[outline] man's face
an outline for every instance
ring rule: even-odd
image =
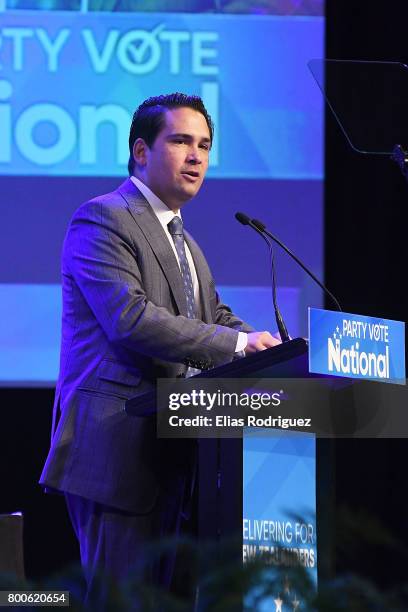
[[[209,130],[205,118],[201,113],[190,108],[187,107],[167,110],[165,114],[165,124],[150,148],[144,145],[142,158],[137,156],[137,141],[134,148],[136,161],[142,161],[140,178],[170,209],[177,210],[187,201],[197,194],[201,186],[208,167],[209,153],[211,143]]]

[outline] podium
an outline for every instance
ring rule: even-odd
[[[334,572],[335,448],[333,437],[388,438],[408,437],[407,387],[405,383],[404,323],[347,313],[310,309],[309,314],[309,342],[299,338],[199,374],[176,385],[189,385],[192,380],[203,387],[213,379],[251,379],[250,390],[257,392],[268,379],[300,379],[308,385],[304,395],[313,397],[306,407],[317,419],[312,418],[314,434],[278,429],[267,429],[260,452],[244,432],[243,438],[199,438],[198,487],[198,535],[202,540],[220,542],[236,538],[235,559],[265,549],[264,545],[246,546],[243,541],[251,537],[251,527],[261,543],[268,539],[263,532],[260,538],[259,525],[273,528],[284,514],[276,506],[286,503],[286,517],[302,515],[297,488],[303,490],[314,509],[314,517],[309,525],[286,521],[293,533],[300,524],[299,540],[281,538],[280,542],[298,545],[303,560],[312,561],[313,578],[317,583],[317,566],[320,579],[331,578]],[[158,401],[154,392],[129,399],[125,408],[129,415],[138,416],[154,415]],[[261,463],[262,476],[259,497],[251,508],[255,490],[251,483],[250,494],[242,482],[249,473],[254,474]],[[298,439],[312,440],[306,452],[296,443],[287,445],[288,453],[281,452],[285,444],[265,444],[265,439],[278,435],[286,443],[292,434]],[[272,476],[279,471],[293,474],[290,487],[286,481],[278,495],[273,495],[277,482]],[[312,546],[301,537],[304,525],[314,531]],[[285,460],[290,454],[303,470],[288,468]],[[255,458],[248,470],[247,446]],[[324,399],[314,412],[315,397]],[[275,556],[275,540],[270,539],[273,544],[269,549]],[[318,386],[317,397],[309,392]],[[304,481],[309,477],[308,492]],[[313,547],[313,556],[306,556]],[[287,388],[291,394],[289,380]]]
[[[198,537],[204,541],[237,541],[236,554],[238,558],[242,558],[243,508],[245,504],[245,494],[243,486],[244,455],[243,451],[245,439],[229,438],[199,438],[198,465]],[[316,376],[309,374],[308,361],[308,344],[304,339],[299,338],[204,372],[187,380],[199,383],[200,379],[267,378],[310,378]],[[317,469],[313,486],[317,493],[317,541],[319,545],[319,574],[326,574],[330,568],[330,542],[327,519],[332,501],[330,473],[333,468],[330,440],[316,440],[315,460]],[[156,410],[156,392],[150,392],[128,400],[125,410],[133,417],[153,415]],[[287,508],[294,515],[299,514],[299,507]],[[283,431],[278,435],[289,436],[290,432]]]

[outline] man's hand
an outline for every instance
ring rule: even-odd
[[[247,345],[245,349],[245,354],[247,355],[270,348],[279,344],[281,344],[281,340],[275,339],[267,330],[262,332],[252,332],[248,334],[248,340]]]

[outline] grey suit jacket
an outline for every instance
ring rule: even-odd
[[[153,507],[161,482],[188,462],[182,441],[157,441],[155,418],[129,418],[123,411],[124,400],[153,388],[157,377],[174,377],[185,372],[187,365],[201,368],[217,366],[233,359],[239,330],[252,330],[219,301],[211,274],[202,252],[192,238],[186,234],[186,240],[191,251],[200,285],[201,319],[188,319],[184,291],[178,264],[160,223],[144,197],[128,178],[116,191],[87,202],[77,210],[68,229],[63,248],[62,267],[63,309],[60,372],[56,390],[51,448],[40,481],[42,485],[75,494],[131,512],[146,512]]]

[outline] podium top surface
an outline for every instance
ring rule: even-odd
[[[302,338],[297,338],[276,346],[230,362],[216,368],[204,371],[188,380],[196,380],[212,378],[247,378],[260,376],[281,378],[290,377],[303,377],[308,376],[308,342]],[[129,415],[140,415],[145,406],[150,407],[155,405],[156,397],[156,389],[136,396],[126,401],[125,410]],[[154,408],[148,411],[154,414]]]

